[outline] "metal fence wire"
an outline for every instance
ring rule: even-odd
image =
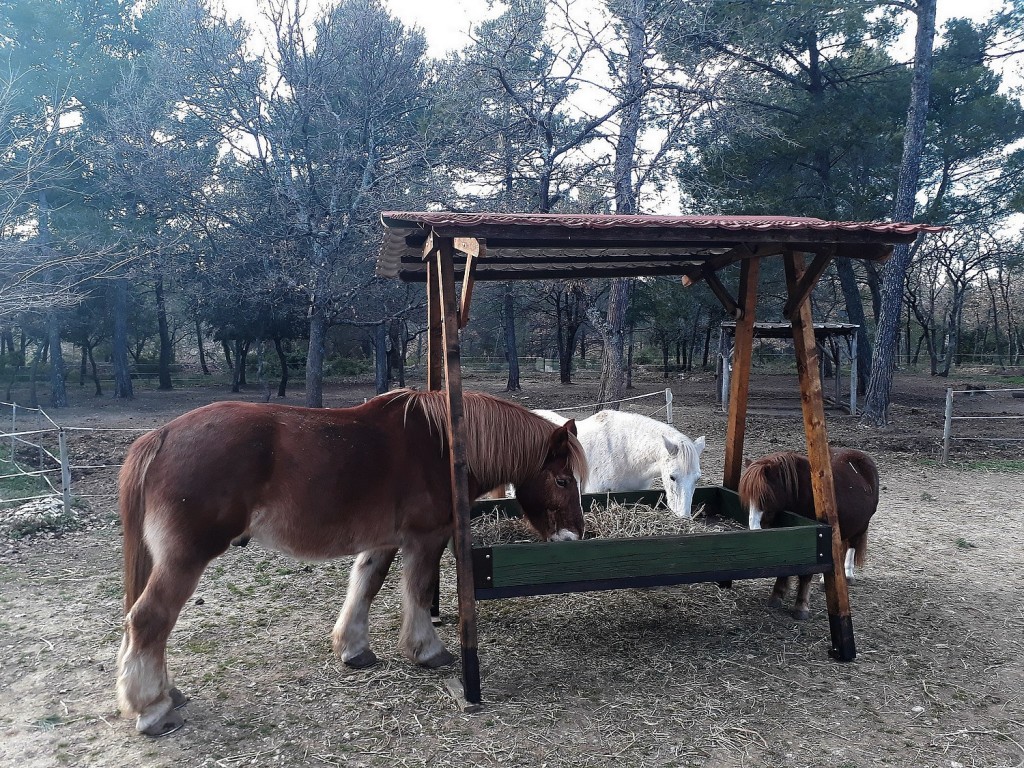
[[[1018,430],[1013,434],[1008,434],[1017,422],[1024,422],[1024,415],[1011,414],[1007,413],[989,414],[954,415],[954,402],[956,398],[984,396],[996,398],[1005,396],[1019,398],[1024,396],[1024,388],[1006,389],[989,389],[973,388],[958,390],[947,387],[943,434],[943,464],[947,464],[952,443],[956,441],[986,442],[995,444],[1024,443],[1024,432]],[[953,434],[954,421],[965,427],[969,425],[981,425],[987,427],[984,434]]]
[[[68,455],[66,432],[41,409],[22,406],[15,403],[1,402],[0,407],[7,430],[0,433],[0,481],[22,477],[35,478],[42,481],[48,489],[36,494],[13,498],[3,499],[4,503],[22,503],[55,497],[62,498],[65,513],[70,513],[71,501],[71,476]]]

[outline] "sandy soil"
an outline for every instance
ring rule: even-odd
[[[481,602],[478,625],[485,709],[472,715],[459,712],[443,685],[454,670],[428,671],[409,665],[397,652],[399,601],[395,571],[375,604],[371,631],[380,666],[356,673],[331,656],[329,633],[342,600],[349,559],[307,565],[252,547],[232,550],[211,565],[171,636],[168,662],[178,685],[190,696],[184,730],[158,741],[142,737],[117,713],[113,686],[121,616],[120,535],[116,523],[115,470],[136,432],[208,401],[232,397],[215,388],[167,393],[145,391],[129,404],[81,396],[56,418],[64,425],[110,431],[71,432],[72,464],[105,467],[75,471],[75,493],[89,505],[80,530],[0,542],[0,766],[39,768],[43,766],[500,766],[919,766],[1024,766],[1024,473],[1013,443],[957,448],[950,466],[939,465],[945,381],[904,378],[897,380],[890,429],[864,430],[849,415],[830,410],[827,427],[833,444],[866,448],[877,458],[883,478],[882,502],[872,527],[868,567],[851,588],[858,657],[849,665],[830,661],[823,592],[815,586],[809,622],[766,607],[769,581],[740,582],[728,591],[711,584]],[[745,447],[751,455],[804,444],[792,381],[755,376]],[[714,381],[706,375],[672,380],[677,426],[692,437],[707,434],[703,482],[720,483],[726,419],[714,402]],[[591,403],[594,381],[563,388],[547,380],[527,379],[515,398],[534,408]],[[444,639],[455,650],[453,565],[447,556],[443,567]],[[327,405],[352,405],[373,393],[362,383],[330,388]],[[973,397],[981,414],[1013,413],[1022,400]],[[501,381],[467,375],[465,386],[499,393]],[[653,374],[636,380],[637,393],[663,389],[664,381]],[[997,460],[980,469],[967,462],[968,455]]]

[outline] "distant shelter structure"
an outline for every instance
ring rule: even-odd
[[[819,358],[819,377],[824,382],[826,361],[831,364],[834,386],[832,405],[842,408],[842,363],[844,358],[849,362],[848,410],[851,416],[857,414],[857,383],[858,379],[857,356],[857,332],[861,326],[855,324],[835,323],[814,323],[813,327]],[[720,325],[716,374],[718,378],[717,397],[724,411],[728,411],[733,352],[735,347],[736,321],[723,321]],[[753,332],[755,338],[792,339],[792,325],[787,322],[755,322]]]

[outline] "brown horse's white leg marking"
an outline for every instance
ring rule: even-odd
[[[407,542],[402,548],[403,560],[403,621],[400,644],[402,651],[408,658],[425,667],[436,668],[453,663],[457,658],[443,646],[431,620],[429,609],[433,597],[434,575],[438,569],[441,555],[448,537],[444,535],[432,540],[426,537]]]
[[[332,633],[332,642],[335,653],[346,665],[357,668],[364,668],[377,663],[378,659],[369,647],[369,609],[372,601],[381,588],[397,552],[397,547],[364,551],[357,556],[350,574],[347,596]]]
[[[847,549],[845,557],[845,571],[847,579],[850,580],[854,579],[855,573],[855,557],[856,553],[854,548],[852,547]]]
[[[145,539],[153,559],[153,568],[145,590],[128,612],[124,620],[125,631],[118,657],[118,673],[117,688],[119,705],[124,715],[137,715],[136,729],[148,735],[161,736],[174,732],[183,726],[185,720],[177,710],[185,704],[185,697],[171,684],[166,667],[166,642],[182,608],[195,589],[207,562],[193,561],[169,563],[173,558],[169,552],[168,541],[158,516],[146,522]]]

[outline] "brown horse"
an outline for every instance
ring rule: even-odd
[[[749,528],[754,529],[773,527],[780,511],[786,510],[811,519],[815,518],[809,461],[804,454],[787,451],[767,455],[747,465],[740,479],[739,491],[742,507],[749,512]],[[858,450],[839,448],[830,451],[840,533],[844,547],[846,576],[852,580],[855,566],[862,567],[866,556],[868,525],[877,508],[879,497],[879,478],[876,464],[868,454]],[[799,619],[808,619],[810,575],[801,575],[793,616]],[[789,583],[789,577],[778,577],[771,595],[770,605],[781,608]]]
[[[130,448],[119,477],[120,511],[124,535],[125,631],[118,659],[118,699],[123,715],[136,715],[138,731],[160,736],[181,727],[184,696],[170,683],[165,660],[167,638],[208,563],[234,543],[254,541],[301,559],[324,559],[359,553],[351,573],[347,597],[332,635],[334,650],[346,664],[362,668],[377,661],[368,644],[368,611],[399,548],[403,551],[403,620],[400,645],[406,657],[431,668],[453,662],[430,622],[429,607],[441,554],[453,528],[446,398],[443,393],[400,390],[351,408],[317,409],[236,402],[215,403],[189,412],[138,439]],[[576,539],[583,534],[583,521],[578,481],[586,476],[586,462],[572,423],[560,428],[516,404],[480,393],[464,393],[470,498],[502,482],[515,482],[525,516],[543,539]]]

